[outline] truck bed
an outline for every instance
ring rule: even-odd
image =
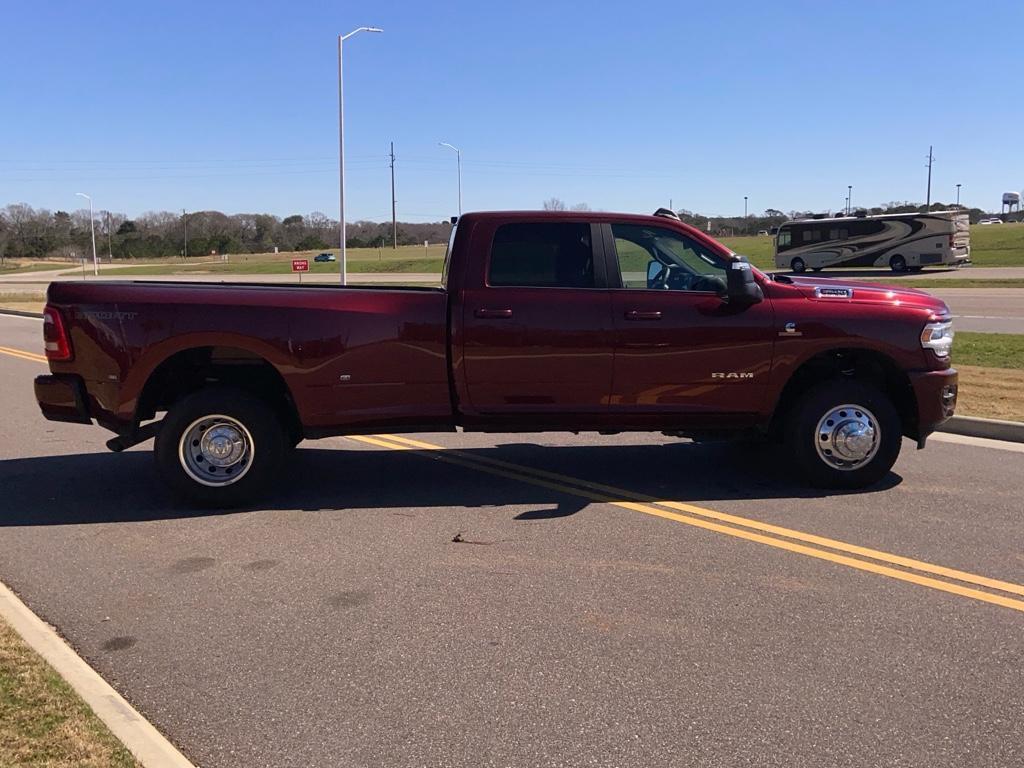
[[[389,425],[444,423],[452,418],[447,361],[447,293],[441,288],[260,284],[230,282],[100,281],[51,283],[47,302],[62,311],[79,363],[53,363],[55,374],[63,367],[84,377],[92,415],[115,431],[135,418],[145,386],[157,368],[182,355],[201,356],[235,366],[269,363],[286,384],[300,420],[310,436],[327,427],[358,431],[361,422]]]

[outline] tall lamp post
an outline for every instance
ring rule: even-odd
[[[461,179],[461,152],[458,148],[447,142],[439,142],[439,146],[446,147],[456,152],[457,158],[458,180],[458,214],[461,219],[462,213],[462,202]]]
[[[852,207],[852,185],[848,185],[847,208],[846,212],[848,216],[851,213]]]
[[[957,182],[956,187],[956,203],[958,210],[960,207],[960,192],[961,184]]]
[[[748,212],[748,196],[744,196],[744,218],[747,218]]]
[[[339,265],[341,285],[345,285],[347,269],[346,258],[346,231],[344,194],[345,194],[344,157],[344,109],[343,86],[343,41],[361,32],[383,32],[380,28],[363,26],[356,29],[347,34],[338,36],[338,82],[339,104],[339,181],[340,221],[340,254]]]
[[[75,195],[85,198],[89,201],[91,238],[92,242],[92,252],[94,268],[94,275],[98,277],[98,264],[96,251],[95,232],[93,213],[93,206],[92,199],[89,195],[79,192]]]

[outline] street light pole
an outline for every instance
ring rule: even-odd
[[[450,143],[444,142],[439,142],[439,145],[449,148],[455,151],[457,155],[458,181],[458,214],[461,219],[462,213],[462,200],[461,177],[461,151]]]
[[[847,208],[846,212],[848,216],[852,212],[852,185],[848,185]]]
[[[747,218],[748,212],[748,206],[747,202],[748,200],[748,196],[744,196],[744,218]]]
[[[338,83],[339,105],[339,191],[340,213],[340,249],[339,268],[341,285],[346,285],[346,231],[345,210],[344,139],[344,108],[343,85],[343,41],[363,31],[381,33],[382,29],[374,27],[360,27],[347,34],[338,36]]]
[[[98,264],[96,251],[95,232],[93,213],[93,206],[92,199],[89,195],[79,192],[75,194],[89,200],[90,220],[90,226],[92,245],[92,252],[94,268],[94,275],[98,277]]]
[[[958,210],[960,207],[960,192],[961,184],[957,182],[956,187],[956,203]]]

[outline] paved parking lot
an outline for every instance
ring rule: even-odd
[[[1024,585],[1024,453],[1017,447],[942,436],[918,453],[910,442],[886,482],[867,492],[828,495],[793,484],[778,451],[699,445],[652,435],[418,435],[303,443],[276,498],[264,508],[215,515],[175,507],[157,484],[147,444],[120,455],[106,452],[99,428],[44,422],[31,395],[31,378],[46,367],[28,355],[0,354],[0,576],[195,762],[204,766],[667,766],[807,765],[1010,766],[1024,760]],[[0,317],[0,347],[39,354],[38,320]]]

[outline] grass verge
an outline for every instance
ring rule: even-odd
[[[953,350],[953,363],[957,366],[976,366],[1020,370],[1024,370],[1024,335],[968,332],[956,332]]]
[[[43,766],[49,768],[129,768],[139,765],[129,751],[113,736],[102,722],[45,661],[29,648],[6,622],[0,621],[0,766]]]
[[[40,271],[52,271],[68,269],[78,266],[77,264],[68,262],[49,262],[40,261],[36,262],[18,262],[16,263],[6,262],[4,266],[0,268],[0,276]]]
[[[960,416],[970,416],[1024,422],[1024,371],[1011,369],[979,367],[967,365],[957,365],[959,376],[959,384],[956,414]]]
[[[1024,421],[1024,335],[958,332],[955,339],[952,361],[959,372],[957,415]]]
[[[26,293],[20,293],[0,294],[0,308],[31,312],[42,312],[45,302],[42,292]]]
[[[884,278],[870,278],[869,282],[881,282],[897,287],[904,286],[925,289],[931,289],[935,290],[947,288],[1024,288],[1024,279],[1020,278],[977,279],[963,278],[939,278],[935,279],[905,278],[888,279]]]

